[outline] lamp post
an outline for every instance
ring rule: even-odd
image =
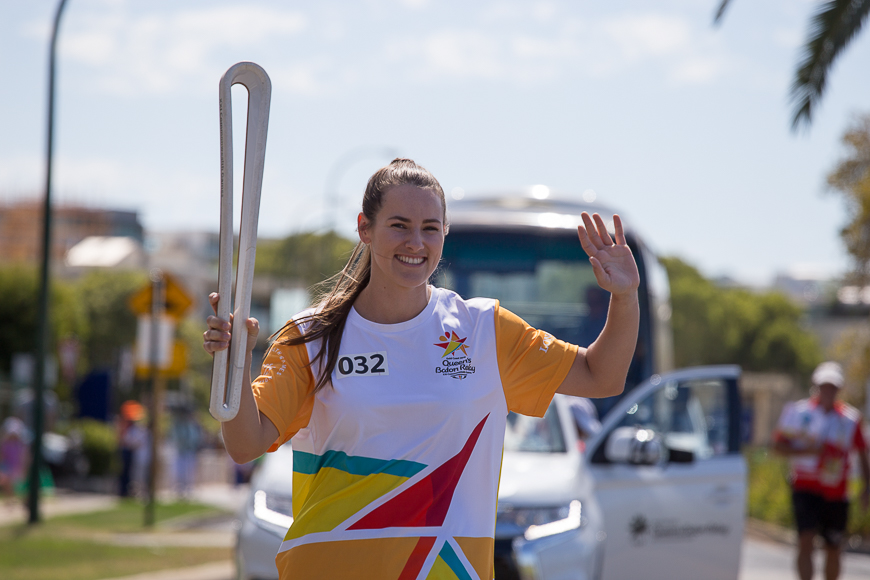
[[[46,351],[48,339],[48,313],[49,281],[51,250],[51,202],[53,147],[55,75],[56,47],[60,21],[67,0],[60,0],[55,13],[49,51],[48,108],[45,198],[43,212],[43,234],[42,241],[41,282],[39,296],[35,378],[34,376],[33,431],[28,497],[29,525],[40,521],[39,504],[40,471],[43,461],[42,453],[43,415]]]

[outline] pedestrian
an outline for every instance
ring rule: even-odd
[[[585,450],[585,441],[598,433],[601,429],[601,424],[598,417],[597,409],[590,399],[583,397],[574,397],[570,400],[569,404],[578,434],[579,440],[582,443],[581,450]]]
[[[29,456],[27,448],[28,440],[28,431],[23,421],[16,417],[7,417],[0,428],[0,493],[4,496],[14,496],[20,489],[24,481],[29,461]]]
[[[197,453],[200,447],[201,437],[201,428],[193,413],[193,409],[186,404],[176,414],[171,430],[171,439],[176,450],[175,465],[175,482],[178,495],[182,498],[188,498],[192,491],[195,481]]]
[[[817,367],[812,376],[813,396],[784,406],[774,437],[774,451],[789,457],[793,507],[798,534],[798,545],[796,565],[800,580],[810,580],[813,575],[813,544],[817,534],[823,538],[826,552],[824,575],[827,580],[835,580],[839,577],[841,549],[847,524],[849,507],[848,488],[850,469],[850,452],[857,452],[863,486],[859,501],[865,511],[870,500],[870,465],[867,454],[867,446],[862,431],[862,417],[855,408],[837,399],[844,382],[842,368],[837,362],[824,362]]]
[[[133,474],[134,453],[141,437],[136,424],[144,418],[145,412],[141,404],[134,400],[128,400],[121,404],[116,423],[119,449],[121,460],[121,469],[119,475],[119,485],[118,492],[120,497],[129,497],[131,493],[131,485]]]
[[[638,333],[638,271],[618,216],[614,217],[615,237],[610,235],[601,216],[584,214],[578,234],[600,286],[611,293],[609,317],[600,337],[586,350],[533,328],[490,298],[465,298],[427,283],[439,264],[447,228],[444,192],[434,176],[409,159],[396,159],[369,178],[357,223],[360,241],[344,270],[330,281],[326,294],[277,332],[264,361],[261,375],[242,391],[238,416],[221,425],[226,447],[233,460],[242,464],[293,439],[293,521],[275,559],[282,579],[297,578],[492,578],[497,491],[508,411],[542,417],[555,393],[593,397],[613,396],[622,392]],[[212,353],[228,347],[231,323],[210,315],[203,348]],[[248,318],[247,367],[259,330],[258,321]]]
[[[151,455],[151,439],[149,430],[144,423],[146,416],[144,407],[136,401],[126,401],[121,408],[122,426],[119,436],[119,441],[122,454],[122,468],[119,494],[123,497],[131,496],[144,497],[147,490],[148,477]]]

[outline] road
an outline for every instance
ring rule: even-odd
[[[796,580],[794,569],[794,546],[748,538],[744,541],[742,558],[740,580]],[[840,580],[867,580],[870,576],[870,556],[862,554],[845,553]],[[816,578],[822,578],[823,555],[820,550],[816,552]]]
[[[785,544],[748,538],[744,542],[740,576],[739,580],[795,580],[796,576],[793,570],[793,547]],[[200,566],[182,570],[172,570],[111,580],[232,580],[234,576],[232,564],[228,562]],[[840,580],[867,580],[870,576],[870,555],[848,553],[844,555],[843,568]],[[821,570],[822,562],[821,553],[817,553],[816,578],[821,578]]]

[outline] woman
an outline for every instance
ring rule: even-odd
[[[246,462],[294,438],[293,521],[276,559],[281,578],[492,578],[494,522],[506,416],[510,411],[542,417],[555,392],[595,398],[621,393],[637,337],[639,276],[618,217],[614,217],[616,240],[611,239],[600,216],[584,214],[578,233],[600,286],[611,293],[610,312],[602,334],[586,349],[571,345],[533,328],[489,298],[463,299],[453,292],[427,285],[440,260],[447,224],[444,194],[435,177],[409,159],[396,159],[369,179],[358,220],[359,245],[328,295],[315,307],[298,315],[279,332],[264,361],[262,374],[243,392],[238,417],[222,424],[226,448],[236,462]],[[231,323],[211,316],[203,347],[211,353],[228,347]],[[259,329],[256,319],[248,319],[247,367]]]

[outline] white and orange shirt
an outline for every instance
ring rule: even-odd
[[[543,416],[574,360],[578,348],[533,328],[489,298],[465,300],[452,291],[433,288],[427,308],[410,321],[387,325],[370,322],[351,310],[342,337],[337,365],[326,387],[314,393],[316,369],[309,369],[320,342],[292,347],[275,343],[266,355],[261,376],[252,385],[259,408],[282,433],[273,449],[293,437],[293,521],[275,559],[282,579],[323,578],[467,580],[492,578],[497,493],[507,412]]]
[[[787,404],[783,409],[774,438],[780,440],[787,440],[798,449],[821,447],[818,454],[797,455],[790,458],[792,487],[796,490],[816,493],[832,501],[846,500],[848,496],[849,457],[852,450],[865,451],[867,447],[861,428],[861,415],[855,408],[838,400],[831,412],[826,412],[816,397]]]

